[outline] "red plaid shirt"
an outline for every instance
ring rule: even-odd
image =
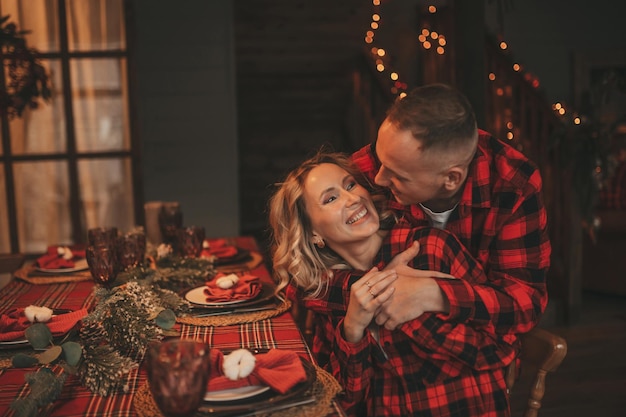
[[[473,325],[465,320],[453,320],[446,314],[427,313],[393,331],[378,327],[378,342],[369,330],[359,343],[353,344],[346,342],[341,331],[349,296],[349,288],[361,273],[337,270],[323,299],[304,300],[304,305],[317,314],[313,348],[318,363],[334,375],[344,388],[342,405],[351,416],[411,416],[415,415],[442,416],[507,416],[510,411],[502,369],[511,362],[517,353],[516,337],[510,335],[498,335],[491,323]],[[469,284],[485,282],[486,277],[482,269],[454,236],[444,231],[428,227],[412,229],[407,222],[401,221],[386,238],[375,262],[380,269],[414,240],[420,241],[420,254],[411,262],[414,268],[437,270],[461,277]]]
[[[488,278],[484,284],[476,285],[465,279],[438,282],[450,302],[450,317],[457,320],[470,322],[476,326],[494,325],[499,334],[516,334],[528,332],[537,324],[547,305],[546,274],[550,264],[551,249],[547,229],[547,217],[541,194],[542,182],[538,168],[519,152],[483,131],[479,130],[478,149],[469,168],[468,176],[460,202],[449,218],[446,229],[455,235],[484,268]],[[353,158],[362,171],[373,181],[379,166],[372,147],[368,145],[355,153]],[[415,225],[428,218],[419,205],[403,206],[391,200],[392,207],[398,210]]]

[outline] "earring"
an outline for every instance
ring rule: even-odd
[[[314,245],[321,249],[325,247],[325,242],[322,238],[318,236],[314,236],[313,241]]]

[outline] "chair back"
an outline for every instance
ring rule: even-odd
[[[537,417],[538,411],[541,407],[546,388],[545,383],[547,372],[555,372],[567,354],[567,344],[565,339],[544,329],[539,328],[535,328],[520,337],[522,346],[519,358],[521,362],[521,368],[531,370],[535,372],[532,376],[532,380],[523,417]],[[515,361],[508,367],[506,374],[506,382],[510,392],[518,376],[518,370]]]
[[[25,255],[23,254],[5,253],[7,254],[0,254],[0,274],[7,273],[13,273],[22,266],[25,260]]]

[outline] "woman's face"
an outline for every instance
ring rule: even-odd
[[[324,163],[312,169],[307,176],[304,182],[304,200],[307,212],[311,221],[313,232],[323,238],[329,247],[334,248],[339,246],[364,240],[377,232],[379,228],[379,217],[368,191],[356,182],[353,176],[337,165],[330,163]]]

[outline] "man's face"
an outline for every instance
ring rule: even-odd
[[[376,154],[382,164],[375,178],[376,184],[389,188],[398,202],[404,205],[423,203],[442,197],[444,192],[444,168],[440,159],[429,157],[430,153],[423,152],[419,141],[415,139],[409,130],[399,130],[392,124],[385,120],[379,129],[376,146]]]

